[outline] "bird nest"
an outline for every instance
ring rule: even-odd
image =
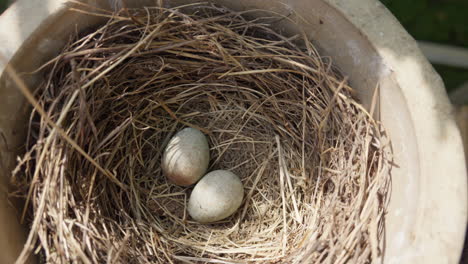
[[[276,16],[252,17],[250,12],[236,12],[217,6],[199,4],[174,8],[125,9],[112,13],[83,6],[75,11],[108,19],[104,25],[74,35],[59,55],[37,70],[46,78],[35,91],[25,152],[11,178],[17,190],[11,194],[25,199],[23,217],[31,227],[27,243],[19,259],[23,262],[30,254],[37,254],[46,263],[368,263],[382,259],[383,253],[385,208],[388,201],[390,158],[389,143],[380,124],[358,103],[346,78],[339,74],[331,59],[320,55],[305,35],[284,36],[272,29]],[[230,218],[210,224],[196,223],[187,213],[187,202],[193,187],[181,187],[168,182],[161,170],[161,156],[169,138],[185,127],[197,128],[208,137],[211,157],[208,170],[227,169],[238,175],[244,185],[245,195],[241,207]]]

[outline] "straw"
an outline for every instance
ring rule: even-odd
[[[78,12],[109,18],[106,24],[74,35],[58,56],[37,70],[46,80],[31,94],[22,89],[33,106],[26,150],[12,176],[12,183],[17,187],[13,195],[25,198],[25,217],[31,227],[30,237],[19,260],[22,264],[30,254],[38,254],[44,263],[347,263],[370,263],[383,258],[384,219],[388,196],[391,154],[388,140],[381,125],[355,100],[353,90],[331,61],[320,56],[308,39],[301,35],[285,37],[273,30],[270,24],[275,16],[251,19],[248,12],[236,12],[220,6],[201,4],[172,8],[125,9],[113,14],[83,4],[74,8]],[[209,170],[230,169],[242,179],[246,195],[240,209],[231,217],[213,224],[198,224],[185,212],[192,187],[176,186],[167,181],[160,168],[161,155],[169,139],[184,127],[194,127],[205,133],[209,140],[211,160]]]

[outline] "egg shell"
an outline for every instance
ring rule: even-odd
[[[210,159],[208,142],[206,136],[198,130],[193,128],[184,128],[171,138],[163,153],[162,164],[161,164],[163,173],[170,181],[178,185],[187,186],[194,184],[206,173]]]
[[[188,208],[189,215],[196,221],[202,223],[208,223],[218,221],[226,218],[234,213],[240,206],[242,202],[244,194],[244,191],[242,183],[238,176],[231,172],[226,170],[217,170],[209,173],[202,178],[195,186],[189,199]]]

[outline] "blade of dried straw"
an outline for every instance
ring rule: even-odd
[[[280,189],[282,201],[283,222],[283,234],[282,247],[282,251],[283,257],[286,253],[287,235],[287,230],[288,224],[287,226],[286,211],[286,200],[285,196],[284,177],[285,177],[284,172],[281,165],[282,150],[281,149],[280,139],[278,135],[275,136],[278,152],[278,159],[280,170],[279,174],[280,178]]]

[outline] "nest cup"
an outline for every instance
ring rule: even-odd
[[[25,152],[11,178],[16,190],[13,194],[26,200],[23,218],[31,223],[30,238],[18,261],[24,261],[37,248],[41,259],[47,263],[79,261],[86,263],[333,263],[368,263],[381,260],[383,253],[385,207],[388,202],[390,156],[389,143],[381,126],[354,98],[352,89],[329,58],[320,56],[308,39],[301,35],[286,38],[269,26],[279,17],[275,14],[252,19],[249,12],[235,12],[219,6],[195,4],[176,8],[124,9],[115,13],[103,11],[91,14],[110,18],[105,25],[74,35],[59,56],[37,69],[47,78],[35,92],[35,107],[31,115]],[[184,127],[197,128],[208,137],[211,157],[209,170],[226,169],[238,175],[243,182],[245,195],[241,208],[229,218],[212,224],[198,224],[188,216],[186,209],[192,187],[180,187],[168,182],[160,168],[162,153],[169,139]],[[90,12],[84,4],[78,12]]]

